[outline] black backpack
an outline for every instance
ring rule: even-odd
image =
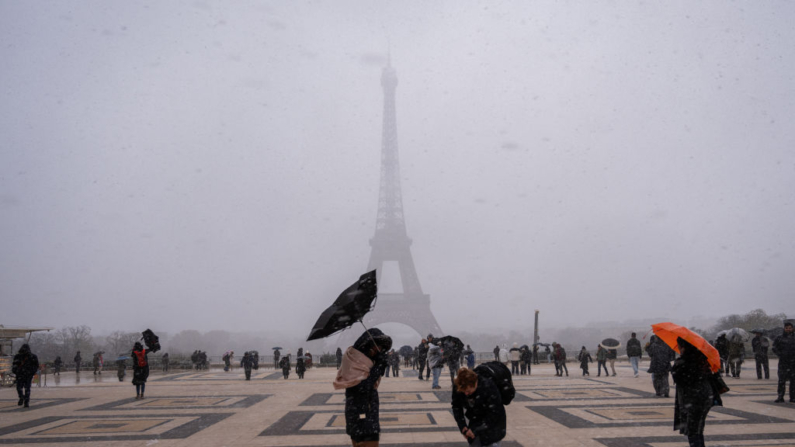
[[[505,365],[500,362],[493,361],[478,365],[474,370],[479,376],[483,376],[492,380],[497,387],[500,393],[503,406],[504,405],[509,405],[516,393],[512,381],[512,376],[510,371]]]
[[[142,334],[144,342],[149,351],[153,353],[161,349],[159,342],[159,337],[155,335],[151,329],[146,329]]]

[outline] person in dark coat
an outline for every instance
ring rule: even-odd
[[[553,357],[554,357],[557,375],[562,377],[564,370],[567,377],[569,375],[566,364],[566,357],[567,357],[565,349],[560,344],[554,343],[553,346],[554,346]]]
[[[636,333],[632,331],[631,337],[626,344],[626,352],[633,370],[635,379],[639,376],[639,363],[642,356],[642,349],[640,341],[636,337]]]
[[[773,344],[772,351],[779,357],[778,370],[778,398],[774,401],[777,403],[783,403],[786,389],[786,382],[789,381],[790,389],[789,395],[791,403],[795,403],[795,387],[793,387],[795,379],[795,333],[793,333],[793,327],[791,319],[784,322],[784,333],[776,338]]]
[[[531,375],[532,357],[532,353],[527,345],[523,345],[520,349],[520,375],[526,375],[524,374]]]
[[[93,372],[94,375],[101,374],[101,370],[100,366],[101,364],[100,355],[99,353],[95,353],[92,360]]]
[[[133,375],[132,383],[136,388],[136,399],[144,399],[145,386],[149,373],[148,354],[150,351],[144,348],[140,342],[136,342],[132,351]]]
[[[609,373],[606,365],[607,357],[607,350],[600,345],[598,345],[596,354],[597,362],[597,376],[600,377],[602,369],[603,368],[606,376],[609,377]]]
[[[273,354],[274,360],[274,368],[277,369],[281,367],[280,364],[280,358],[281,354],[279,349],[275,349]]]
[[[580,361],[580,366],[583,372],[582,375],[585,376],[590,376],[589,372],[588,363],[593,361],[591,356],[589,352],[584,345],[576,358]]]
[[[250,380],[252,370],[255,364],[254,359],[250,352],[246,351],[242,357],[240,365],[244,370],[245,376],[245,380]]]
[[[768,356],[769,342],[767,338],[765,338],[761,332],[754,332],[755,336],[751,342],[756,365],[756,370],[758,379],[762,380],[762,369],[764,369],[764,378],[769,380],[769,361]]]
[[[340,347],[338,347],[336,351],[336,368],[338,369],[340,368],[343,356],[343,353]]]
[[[615,349],[608,349],[607,352],[607,361],[611,368],[612,372],[612,376],[616,376],[617,374],[615,368],[615,362],[617,358],[617,350]]]
[[[169,368],[169,357],[168,353],[164,353],[161,358],[163,372],[168,372]]]
[[[420,345],[417,346],[419,370],[418,379],[423,381],[423,372],[426,368],[428,351],[429,347],[428,346],[427,339],[422,339]],[[427,381],[430,376],[430,366],[428,366],[427,370],[424,381],[425,380]]]
[[[539,365],[539,355],[538,357],[539,348],[537,344],[536,344],[533,346],[532,353],[533,364]]]
[[[718,352],[721,362],[721,367],[720,372],[722,375],[725,371],[728,375],[728,369],[727,365],[729,353],[729,343],[727,339],[726,334],[721,334],[716,340],[714,346]]]
[[[742,340],[738,335],[729,341],[729,352],[728,361],[729,371],[734,378],[740,378],[742,366],[745,355],[745,346]]]
[[[461,368],[454,383],[452,399],[452,411],[460,432],[470,445],[491,446],[500,442],[506,435],[507,419],[505,410],[499,390],[492,380],[484,376],[480,376],[474,371],[467,368]]]
[[[305,359],[304,355],[303,348],[299,348],[297,352],[296,363],[296,373],[299,379],[304,379],[304,374],[306,370]]]
[[[494,349],[493,352],[495,357],[495,361],[499,361],[499,355],[500,349],[498,344]]]
[[[377,328],[367,330],[359,337],[353,345],[346,350],[341,367],[334,382],[334,389],[345,389],[345,409],[346,433],[350,436],[353,447],[377,447],[380,439],[380,424],[378,387],[380,383],[382,372],[388,367],[387,354],[392,345],[392,339]]]
[[[652,336],[650,344],[647,348],[647,352],[650,358],[650,366],[647,372],[652,373],[652,380],[656,395],[659,397],[669,397],[669,392],[670,388],[668,375],[671,369],[671,362],[675,357],[675,351],[672,349],[656,336]]]
[[[60,356],[57,356],[53,363],[54,367],[54,375],[56,375],[60,376],[60,371],[63,365],[63,361]]]
[[[16,387],[19,399],[18,406],[24,405],[25,409],[29,407],[32,380],[38,371],[39,367],[38,357],[32,353],[28,344],[23,344],[13,359],[12,364],[12,372],[16,377]]]
[[[286,381],[288,379],[291,368],[290,360],[290,356],[289,354],[282,357],[281,358],[279,362],[279,366],[282,370],[284,378]]]
[[[126,374],[126,360],[122,359],[116,361],[117,367],[117,376],[120,382],[123,382],[124,378]]]
[[[704,428],[708,413],[713,405],[722,405],[719,394],[715,392],[711,382],[712,373],[706,357],[703,353],[682,338],[678,338],[677,341],[681,355],[674,363],[671,373],[676,386],[676,392],[674,422],[674,429],[687,436],[690,447],[704,447]]]
[[[392,370],[392,377],[399,377],[400,363],[400,354],[391,349],[390,354],[389,362]]]
[[[75,368],[76,374],[78,374],[79,375],[82,359],[80,351],[77,351],[75,356],[73,360],[75,364]]]

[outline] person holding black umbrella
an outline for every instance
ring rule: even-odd
[[[756,365],[756,370],[758,379],[762,380],[762,369],[764,369],[764,378],[769,380],[769,365],[768,354],[769,342],[767,338],[763,337],[763,331],[760,329],[752,331],[755,335],[751,342]]]
[[[382,373],[387,367],[387,353],[392,344],[391,338],[378,329],[374,328],[366,331],[357,339],[353,346],[349,347],[344,354],[341,366],[333,383],[335,389],[345,389],[345,409],[346,433],[350,436],[353,447],[377,447],[380,439],[379,405],[378,388]]]

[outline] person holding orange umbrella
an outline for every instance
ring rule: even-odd
[[[719,391],[714,379],[721,366],[720,357],[717,350],[699,335],[685,327],[666,322],[652,325],[652,329],[662,342],[680,353],[680,357],[675,361],[671,371],[676,387],[674,429],[687,436],[690,447],[705,447],[703,431],[708,413],[712,406],[722,406],[720,394],[729,388]]]

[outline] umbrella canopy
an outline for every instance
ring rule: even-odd
[[[273,347],[272,350],[281,350],[285,348],[279,347]]]
[[[94,356],[98,356],[103,354],[106,352],[104,351],[98,351],[93,354]]]
[[[453,336],[446,336],[434,339],[434,340],[444,351],[445,356],[458,356],[462,351],[464,347],[464,343],[458,338]]]
[[[403,345],[399,350],[399,354],[405,357],[410,355],[413,354],[414,348],[408,345]]]
[[[538,342],[540,343],[535,343],[532,345],[537,346],[535,345],[541,346],[548,347],[551,345],[547,343],[542,343]]]
[[[130,359],[130,357],[125,355],[120,355],[114,360],[117,361],[122,361]]]
[[[713,372],[720,370],[720,359],[718,351],[701,336],[683,326],[680,326],[670,322],[665,322],[652,325],[652,329],[659,338],[675,351],[679,354],[679,349],[677,339],[680,337],[691,344],[705,355]]]
[[[756,328],[752,330],[751,329],[751,333],[755,333],[754,334],[758,333],[763,335],[767,333],[767,330],[763,328]]]
[[[601,346],[606,349],[616,349],[620,347],[621,347],[621,343],[617,340],[612,338],[607,338],[603,340],[602,341],[600,345]]]
[[[324,338],[350,327],[357,321],[361,321],[365,314],[373,309],[377,296],[377,290],[376,271],[374,270],[361,276],[359,280],[343,291],[331,306],[322,313],[311,330],[307,340],[308,341]]]
[[[736,327],[727,331],[727,339],[731,341],[738,341],[747,342],[750,338],[749,334],[745,330],[741,328]]]

